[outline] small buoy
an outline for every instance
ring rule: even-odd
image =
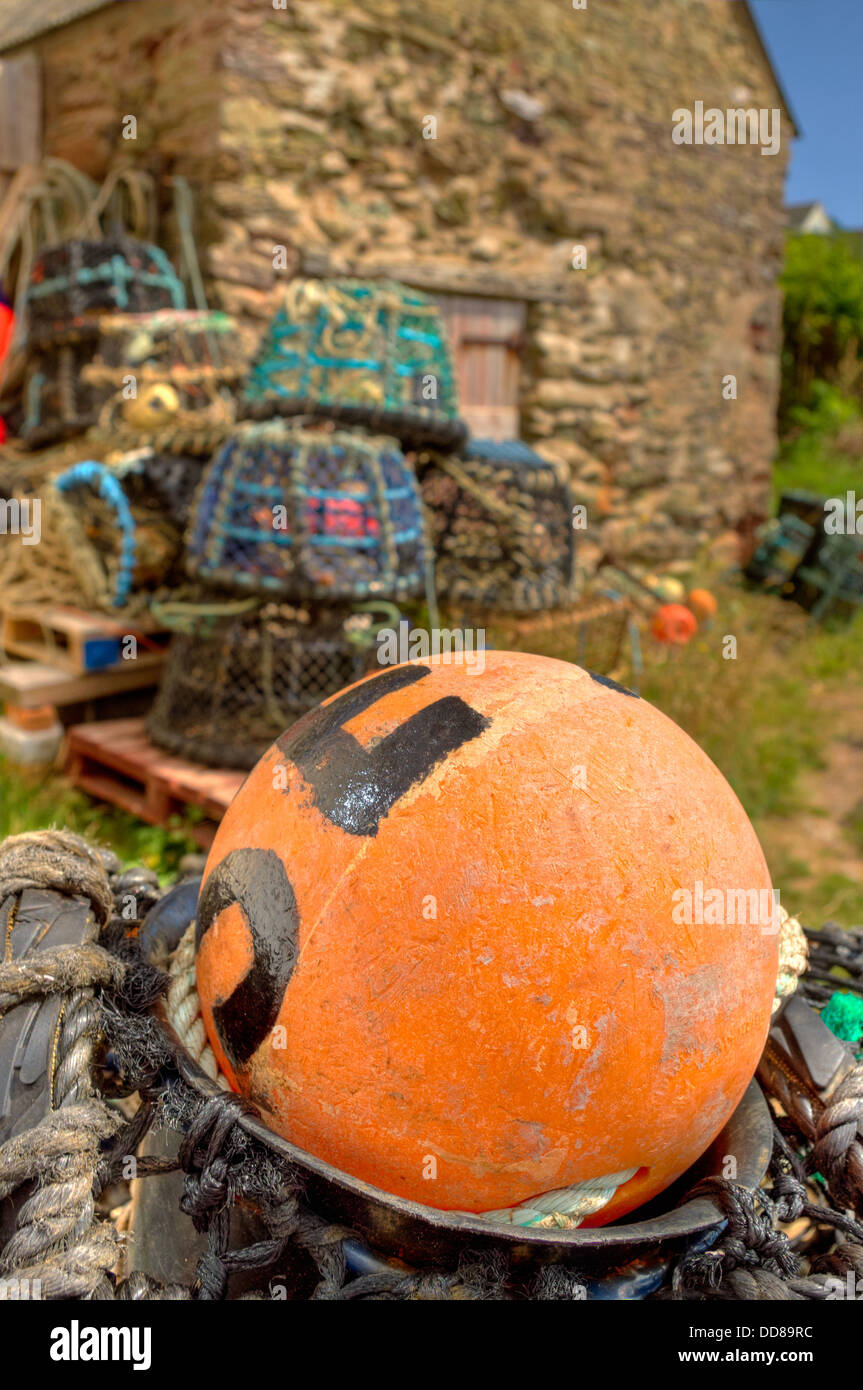
[[[172,386],[163,382],[156,382],[145,387],[139,396],[130,399],[124,403],[123,414],[127,422],[134,427],[142,429],[155,428],[170,421],[180,411],[180,402],[178,394]]]
[[[566,1224],[577,1189],[580,1219],[603,1225],[661,1192],[703,1153],[732,1114],[754,1072],[768,1030],[778,966],[778,935],[734,908],[735,893],[773,902],[768,871],[752,826],[725,779],[689,737],[662,713],[610,680],[559,660],[488,650],[481,670],[445,657],[390,667],[339,693],[286,731],[253,769],[220,825],[207,862],[197,912],[197,983],[207,1035],[229,1084],[255,1102],[270,1125],[295,1146],[384,1191],[430,1207],[494,1215],[493,1220]]]
[[[656,611],[651,621],[651,632],[658,641],[672,645],[686,645],[697,632],[697,622],[692,612],[681,604],[665,604]]]
[[[660,576],[648,575],[644,582],[646,587],[650,588],[659,599],[666,603],[677,603],[683,601],[686,591],[683,583],[674,576],[666,575]]]
[[[693,589],[688,596],[688,605],[698,620],[706,621],[715,616],[718,608],[717,600],[711,592],[705,589]]]

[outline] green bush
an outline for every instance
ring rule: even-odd
[[[814,235],[795,235],[788,237],[785,265],[780,283],[784,293],[782,379],[779,422],[783,430],[792,422],[794,409],[812,404],[816,382],[837,386],[849,396],[860,395],[863,378],[863,263],[844,238]]]

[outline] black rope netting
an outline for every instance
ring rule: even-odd
[[[0,1235],[0,1276],[40,1278],[44,1297],[217,1300],[226,1298],[583,1300],[587,1277],[572,1259],[523,1268],[499,1248],[480,1252],[466,1247],[450,1267],[409,1269],[372,1250],[357,1232],[322,1215],[308,1197],[304,1174],[250,1129],[253,1106],[230,1092],[209,1093],[189,1082],[168,1033],[155,1019],[152,1008],[168,986],[168,975],[144,953],[156,955],[145,919],[162,894],[149,870],[123,870],[112,854],[99,855],[75,837],[43,832],[7,841],[0,849],[0,912],[11,929],[12,960],[0,969],[0,1016],[7,1027],[32,998],[58,999],[56,977],[63,973],[64,1023],[58,1036],[53,1107],[40,1123],[10,1136],[0,1108],[0,1193],[19,1201],[16,1229]],[[798,1094],[808,1093],[812,1123],[774,1099],[774,1147],[766,1183],[754,1190],[727,1178],[709,1177],[684,1197],[709,1196],[725,1216],[712,1247],[694,1249],[675,1259],[658,1297],[668,1299],[818,1300],[842,1297],[844,1288],[863,1276],[863,1174],[858,1165],[863,1116],[860,1066],[846,1047],[837,1089],[800,1081]],[[118,1240],[105,1204],[147,1135],[180,1134],[174,1152],[145,1152],[136,1159],[136,1178],[148,1184],[182,1174],[179,1206],[201,1241],[192,1280],[161,1280],[140,1269],[117,1273]],[[813,967],[796,998],[802,1002],[836,964],[848,974],[833,983],[859,990],[863,967],[863,930],[842,933],[830,926],[812,935]],[[44,926],[37,953],[16,960],[16,931],[35,941],[37,924],[60,904],[67,925],[56,946]],[[72,908],[90,925],[88,951],[69,944],[68,923]],[[834,1136],[829,1166],[818,1146],[825,1134]]]

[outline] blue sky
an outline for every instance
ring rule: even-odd
[[[785,199],[790,203],[820,200],[834,219],[845,227],[863,227],[863,0],[753,0],[752,8],[795,115],[802,128],[803,136],[794,142]]]

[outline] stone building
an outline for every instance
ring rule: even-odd
[[[452,332],[465,411],[476,433],[521,435],[569,470],[590,518],[581,556],[681,567],[711,539],[749,534],[767,509],[779,368],[780,302],[776,284],[784,240],[783,179],[795,125],[745,0],[552,0],[285,0],[112,0],[5,0],[0,15],[0,181],[25,161],[58,155],[95,177],[129,156],[161,177],[183,174],[195,187],[199,239],[212,302],[239,316],[252,341],[273,311],[286,278],[295,273],[391,275],[440,295]],[[757,112],[782,124],[778,150],[767,153]],[[692,143],[678,143],[673,131],[681,110],[694,113]],[[717,143],[716,116],[726,117],[724,143]]]

